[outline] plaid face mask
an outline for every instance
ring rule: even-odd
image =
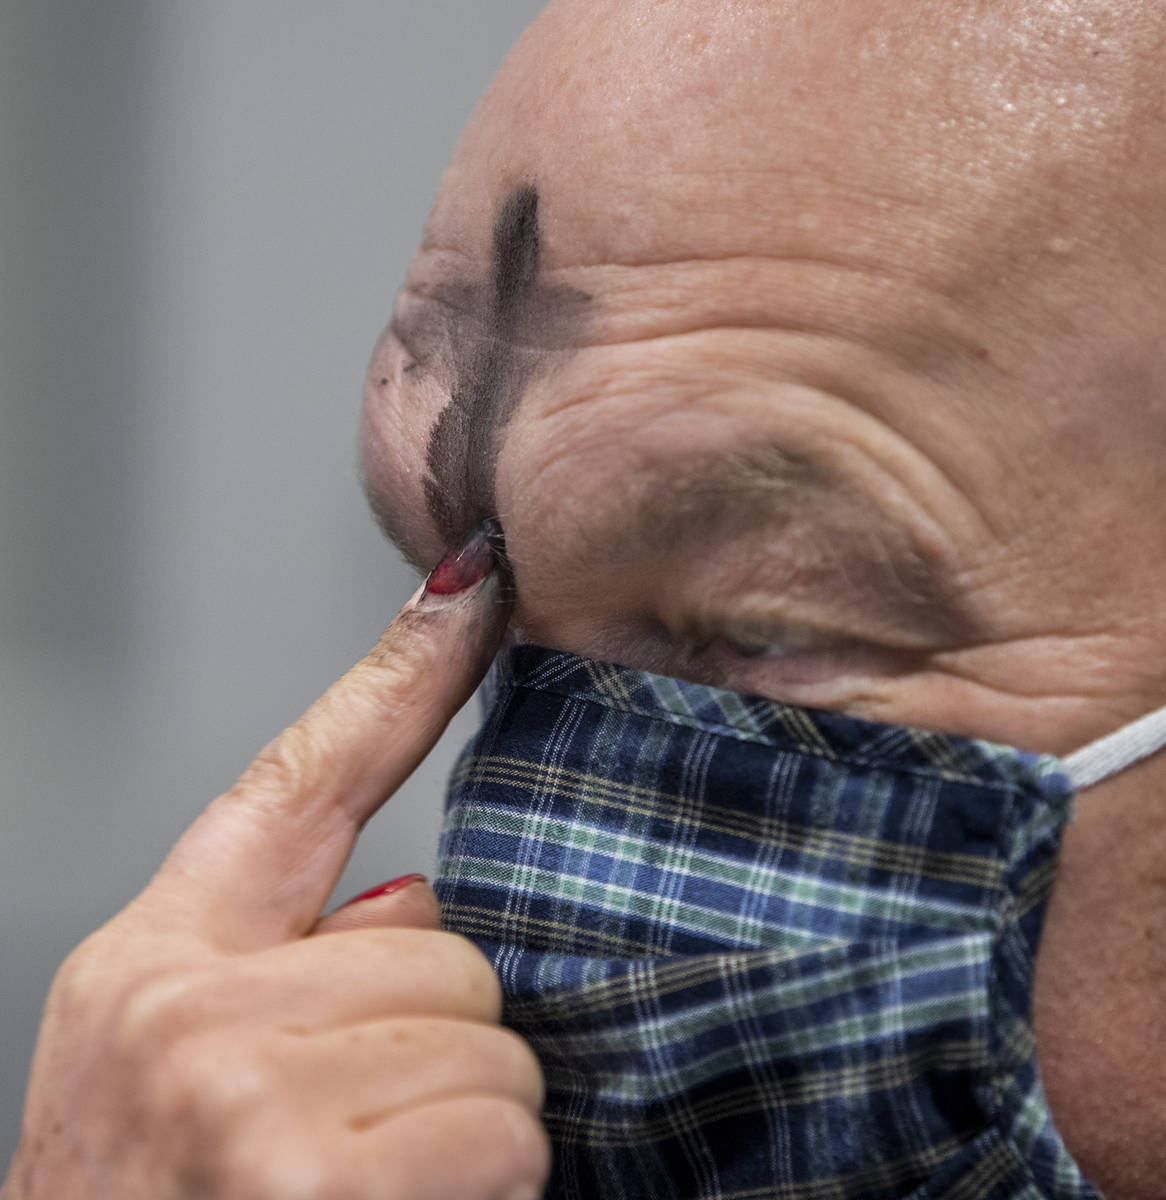
[[[1036,949],[1075,785],[1110,772],[1090,749],[1069,760],[794,707],[523,645],[496,666],[487,718],[452,778],[436,885],[447,928],[469,936],[491,958],[505,993],[504,1021],[533,1045],[547,1077],[545,1120],[556,1154],[547,1198],[581,1200],[1099,1200],[1055,1130],[1038,1077],[1030,1005]]]

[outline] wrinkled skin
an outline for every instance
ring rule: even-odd
[[[467,347],[499,344],[525,367],[504,381],[511,413],[486,451],[517,589],[515,627],[526,640],[795,702],[1064,753],[1166,702],[1166,564],[1160,532],[1166,505],[1166,10],[1152,2],[900,3],[556,0],[521,40],[473,116],[444,179],[397,309],[397,324],[376,346],[366,385],[362,449],[371,503],[410,557],[427,566],[445,549],[432,494],[451,487],[427,466],[430,436],[460,382]],[[1035,1004],[1041,1069],[1056,1121],[1082,1168],[1113,1200],[1158,1195],[1166,1166],[1166,1048],[1165,759],[1160,757],[1082,796],[1065,842],[1038,963]],[[521,186],[538,188],[541,287],[588,298],[554,329],[495,321],[476,299],[489,275],[498,213]],[[793,463],[792,481],[747,493],[686,483],[701,463]],[[644,514],[663,495],[675,519]],[[773,502],[772,521],[741,516]]]

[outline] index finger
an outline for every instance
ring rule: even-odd
[[[345,866],[361,827],[417,766],[480,681],[498,647],[510,609],[491,544],[497,527],[487,522],[446,556],[381,637],[374,649],[333,685],[301,718],[267,745],[229,791],[213,802],[178,841],[138,903],[163,915],[171,934],[185,929],[226,949],[253,949],[302,936],[312,925]]]

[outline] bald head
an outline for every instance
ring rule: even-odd
[[[1155,5],[1031,4],[671,3],[558,0],[526,32],[474,114],[443,181],[391,327],[376,349],[366,389],[363,451],[373,508],[416,562],[431,563],[460,529],[487,514],[502,519],[518,591],[517,623],[531,640],[784,699],[1059,749],[1166,699],[1166,634],[1153,599],[1166,583],[1156,559],[1166,448],[1166,159],[1160,67],[1166,19]]]

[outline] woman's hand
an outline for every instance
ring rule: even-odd
[[[483,674],[505,626],[506,612],[483,533],[446,561],[441,583],[410,602],[371,652],[293,725],[264,749],[232,789],[212,803],[177,843],[152,881],[130,905],[72,952],[53,982],[34,1059],[21,1140],[3,1191],[4,1200],[324,1200],[507,1200],[540,1195],[550,1156],[538,1116],[543,1088],[537,1061],[522,1040],[499,1026],[500,989],[488,962],[466,939],[439,930],[436,896],[421,882],[318,918],[364,823],[423,758]]]

